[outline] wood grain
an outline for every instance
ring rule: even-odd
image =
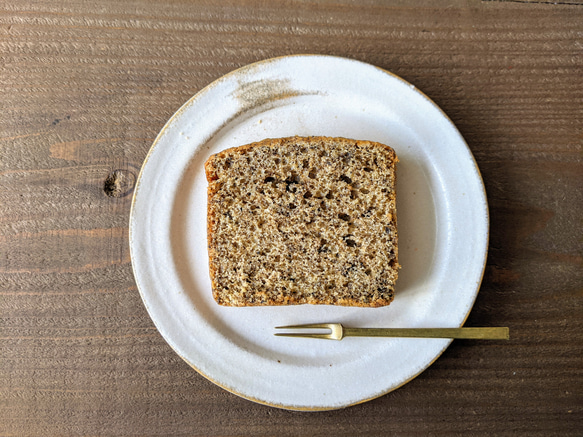
[[[98,1],[42,2],[27,0],[0,5],[0,435],[8,435],[502,435],[579,436],[583,427],[583,104],[583,12],[582,5],[453,1],[437,4],[430,2],[266,2],[256,1],[202,2]],[[428,94],[455,122],[475,155],[487,189],[491,215],[491,237],[488,263],[481,291],[467,325],[509,325],[512,341],[503,344],[457,341],[426,372],[402,388],[376,400],[340,411],[313,413],[289,412],[255,404],[223,391],[194,372],[166,344],[147,315],[133,280],[128,247],[128,222],[133,182],[152,142],[168,118],[193,94],[228,71],[261,59],[295,53],[335,54],[365,61],[396,73]]]

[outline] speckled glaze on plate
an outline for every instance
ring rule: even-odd
[[[346,338],[342,342],[274,337],[274,326],[318,322],[341,322],[348,326],[375,327],[458,327],[464,324],[478,293],[486,260],[488,239],[488,208],[483,184],[472,154],[452,122],[434,103],[412,85],[385,70],[357,61],[330,56],[303,55],[271,59],[241,68],[217,80],[190,99],[167,123],[153,144],[138,178],[130,218],[130,243],[132,263],[138,288],[146,307],[157,328],[174,350],[197,371],[224,389],[253,401],[285,409],[316,411],[346,407],[386,394],[414,378],[435,361],[451,342],[445,339]],[[218,306],[212,298],[206,243],[206,181],[203,164],[210,155],[223,149],[265,139],[297,135],[336,136],[381,142],[394,147],[400,161],[397,167],[397,204],[401,271],[393,304],[383,308],[357,308],[318,306],[231,308]]]

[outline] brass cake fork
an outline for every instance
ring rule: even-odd
[[[432,338],[468,339],[491,340],[509,340],[509,327],[478,327],[456,328],[357,328],[345,327],[339,323],[320,323],[318,324],[311,324],[280,326],[274,329],[299,330],[297,329],[318,330],[325,329],[329,332],[309,332],[277,333],[274,335],[278,336],[340,340],[346,337],[399,337]]]

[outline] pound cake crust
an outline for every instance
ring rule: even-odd
[[[368,307],[378,307],[390,304],[394,297],[394,289],[398,274],[398,240],[396,214],[395,165],[398,160],[393,149],[380,143],[328,137],[291,137],[266,140],[226,150],[211,156],[205,164],[208,189],[207,229],[208,235],[209,268],[214,298],[219,305],[234,306],[317,304]]]

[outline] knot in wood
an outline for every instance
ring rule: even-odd
[[[120,169],[116,169],[110,173],[105,180],[103,190],[108,197],[124,197],[131,193],[136,183],[136,176],[132,171]]]

